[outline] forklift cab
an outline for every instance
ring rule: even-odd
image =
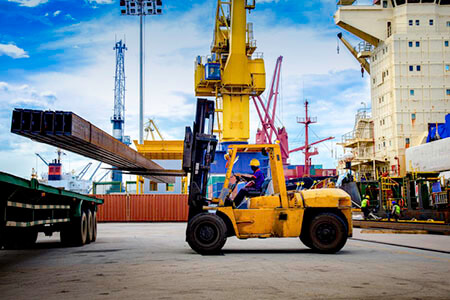
[[[260,191],[252,191],[238,208],[255,208],[261,205],[262,198],[269,194],[277,194],[280,200],[276,201],[277,206],[281,206],[282,198],[287,203],[286,187],[280,149],[278,145],[257,145],[240,144],[236,145],[231,145],[229,148],[226,177],[221,193],[218,199],[213,199],[213,203],[216,203],[220,206],[225,206],[226,203],[230,203],[237,194],[240,182],[243,182],[242,177],[234,172],[236,163],[239,159],[239,153],[260,153],[264,156],[268,157],[269,162],[268,171],[266,175]],[[257,198],[253,202],[253,198]]]

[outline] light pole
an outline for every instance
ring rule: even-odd
[[[140,17],[140,57],[139,92],[139,143],[143,144],[144,111],[144,100],[143,79],[144,73],[143,58],[144,54],[143,37],[143,18],[147,15],[162,15],[162,0],[120,0],[121,12],[122,15],[136,15]]]

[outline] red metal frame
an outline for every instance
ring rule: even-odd
[[[318,151],[316,147],[312,152],[310,150],[312,146],[323,142],[329,140],[334,139],[334,137],[329,137],[309,144],[309,125],[317,122],[316,120],[312,120],[308,115],[308,104],[309,104],[307,100],[305,100],[305,119],[298,119],[296,123],[305,124],[305,145],[295,149],[288,151],[291,153],[303,150],[305,157],[305,169],[304,176],[309,178],[310,174],[310,169],[312,164],[311,161],[311,156],[318,155]]]
[[[262,124],[262,129],[257,129],[256,140],[256,144],[272,144],[273,142],[272,138],[274,134],[280,145],[283,163],[283,164],[287,164],[287,160],[289,157],[288,138],[285,128],[276,128],[275,123],[276,110],[279,91],[280,76],[283,57],[281,56],[277,59],[269,91],[268,99],[266,103],[258,96],[252,97],[259,117]]]

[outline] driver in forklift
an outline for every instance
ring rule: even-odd
[[[236,174],[236,178],[241,178],[248,182],[245,187],[240,190],[234,199],[235,207],[238,207],[246,196],[247,196],[252,192],[261,192],[262,186],[265,179],[263,174],[260,169],[260,162],[256,159],[251,159],[250,166],[253,172],[253,175],[245,174]]]

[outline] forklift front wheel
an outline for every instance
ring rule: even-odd
[[[217,215],[208,213],[203,213],[196,216],[188,223],[187,234],[187,241],[191,248],[198,253],[206,255],[214,254],[218,254],[224,245],[227,237],[226,231],[227,231],[225,222]]]
[[[311,243],[312,248],[317,251],[321,253],[335,253],[339,251],[345,245],[348,236],[345,222],[341,218],[335,214],[331,213],[323,213],[316,216],[311,222],[309,228],[309,236]]]

